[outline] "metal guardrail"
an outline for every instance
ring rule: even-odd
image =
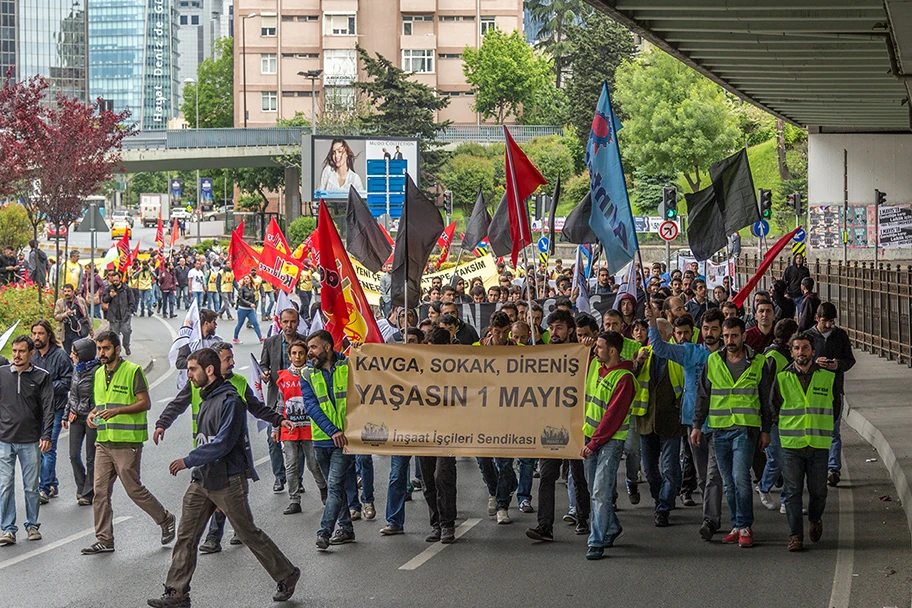
[[[188,129],[153,131],[143,131],[132,137],[125,139],[123,143],[123,150],[166,150],[208,148],[226,148],[280,146],[300,146],[303,133],[307,131],[307,127],[269,127],[263,128]],[[466,125],[449,127],[439,132],[438,141],[442,143],[504,143],[503,127],[494,125]],[[536,137],[563,135],[563,128],[558,126],[542,126],[516,125],[509,127],[511,134],[517,142],[526,142]],[[321,133],[318,128],[318,135],[324,134],[329,135],[334,133]]]
[[[880,263],[855,262],[849,263],[816,260],[809,268],[816,283],[816,291],[822,301],[831,301],[836,305],[839,315],[838,324],[845,329],[856,346],[875,355],[912,367],[912,271],[912,267]],[[739,284],[743,285],[754,273],[758,262],[757,255],[742,256],[738,266]],[[773,262],[770,273],[779,278],[791,262],[790,257],[785,254]]]

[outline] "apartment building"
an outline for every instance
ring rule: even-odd
[[[475,124],[479,118],[471,109],[474,99],[463,75],[461,53],[466,46],[478,46],[487,28],[523,31],[523,0],[234,0],[235,66],[235,125],[243,126],[251,127],[275,125],[277,118],[289,118],[300,112],[309,118],[314,106],[318,118],[324,107],[346,108],[354,103],[354,83],[360,75],[355,46],[359,44],[371,53],[380,53],[414,75],[416,80],[439,90],[450,98],[450,105],[439,113],[438,120],[450,120],[457,124]],[[299,74],[318,70],[323,71],[313,79]]]

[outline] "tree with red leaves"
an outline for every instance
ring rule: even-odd
[[[48,82],[37,76],[21,82],[14,82],[12,67],[0,88],[0,197],[11,197],[25,191],[31,169],[37,164],[36,149],[30,144],[44,129],[44,110],[40,104],[48,87]]]

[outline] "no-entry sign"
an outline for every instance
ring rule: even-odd
[[[669,221],[664,221],[659,228],[659,234],[662,239],[666,241],[672,241],[678,236],[679,232],[678,226],[675,222]]]

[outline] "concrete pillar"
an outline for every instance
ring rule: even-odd
[[[286,167],[284,171],[285,179],[285,209],[286,227],[301,215],[301,195],[300,191],[301,181],[301,171],[296,167]]]

